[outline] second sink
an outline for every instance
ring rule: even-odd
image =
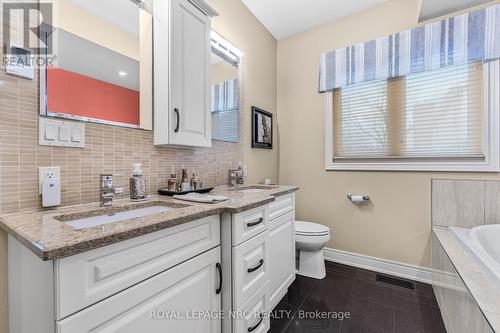
[[[251,186],[248,186],[244,187],[236,188],[233,190],[243,193],[258,193],[277,188],[277,186],[259,185],[255,185]]]

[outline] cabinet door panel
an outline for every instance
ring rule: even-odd
[[[193,312],[220,311],[220,295],[215,294],[219,281],[216,265],[220,260],[220,246],[214,249],[160,274],[61,321],[57,322],[57,332],[62,333],[74,333],[103,332],[131,333],[144,332],[153,333],[176,332],[211,333],[220,332],[221,320],[201,319],[181,319],[194,316]]]
[[[209,108],[210,98],[209,76],[210,38],[210,19],[186,0],[171,0],[171,7],[172,12],[171,19],[172,38],[171,49],[171,81],[170,140],[172,144],[194,146],[211,146],[211,139],[210,112]]]
[[[275,307],[284,295],[288,288],[295,278],[295,228],[295,210],[280,217],[273,221],[273,227],[269,232],[270,257],[270,261],[269,302],[271,309]]]

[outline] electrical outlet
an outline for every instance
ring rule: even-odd
[[[59,179],[60,181],[60,167],[39,167],[39,194],[42,194],[42,185],[45,179]]]

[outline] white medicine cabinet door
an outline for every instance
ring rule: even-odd
[[[221,256],[220,246],[185,262],[153,277],[99,303],[58,322],[57,323],[57,333],[134,333],[141,332],[154,333],[177,332],[202,333],[221,333],[221,319],[195,318],[210,313],[218,313],[221,308],[220,292],[217,293],[220,283],[218,264]]]
[[[163,4],[156,5],[159,1],[168,2],[164,0],[156,0],[155,5],[156,26],[155,33],[155,123],[155,145],[167,145],[205,147],[211,147],[210,73],[211,19],[202,12],[187,0],[170,0],[169,5]],[[162,12],[157,13],[157,9]]]

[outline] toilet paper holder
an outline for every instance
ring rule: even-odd
[[[369,195],[364,194],[365,195],[362,195],[363,202],[364,201],[369,201],[370,199]],[[347,193],[347,197],[350,201],[354,202],[353,200],[353,196],[356,196],[350,193],[348,195]]]

